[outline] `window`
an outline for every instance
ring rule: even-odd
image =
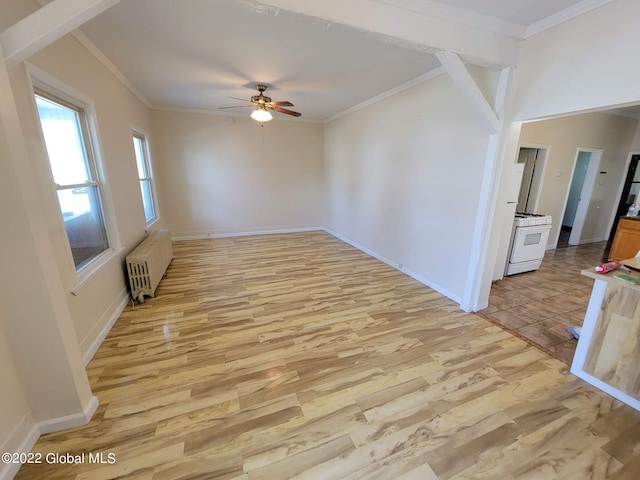
[[[133,136],[133,142],[136,161],[145,216],[146,223],[149,224],[156,218],[156,210],[155,206],[153,182],[149,160],[147,144],[146,139],[144,135],[134,131]]]
[[[51,171],[76,271],[81,269],[110,247],[105,224],[94,154],[90,139],[87,119],[83,107],[67,100],[40,89],[36,89],[35,99],[46,147]]]

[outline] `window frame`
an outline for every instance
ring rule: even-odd
[[[95,107],[91,98],[81,93],[44,71],[26,62],[26,68],[30,81],[31,98],[35,122],[42,148],[42,156],[48,176],[50,197],[54,198],[59,215],[57,220],[66,237],[65,247],[67,255],[67,263],[72,276],[70,293],[77,295],[89,285],[106,266],[119,259],[125,248],[121,243],[114,212],[109,186],[103,165]],[[57,102],[66,107],[82,111],[84,118],[80,123],[86,157],[87,166],[93,181],[82,186],[96,186],[102,218],[108,247],[96,256],[76,267],[61,208],[58,198],[58,186],[54,180],[51,164],[49,159],[39,113],[36,103],[36,95],[40,95],[47,99]]]
[[[148,134],[143,130],[135,126],[132,126],[132,140],[134,143],[136,138],[141,140],[143,159],[142,159],[144,167],[146,171],[147,177],[140,177],[137,165],[138,161],[135,146],[134,147],[134,158],[136,162],[136,170],[138,177],[142,202],[144,211],[144,197],[142,187],[142,182],[148,182],[151,199],[151,207],[152,205],[154,215],[150,219],[146,220],[146,212],[144,213],[145,217],[145,222],[148,229],[159,220],[159,213],[152,162],[149,147]]]

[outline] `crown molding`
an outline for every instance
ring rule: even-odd
[[[149,108],[151,108],[151,104],[149,101],[133,84],[108,58],[99,48],[94,42],[89,39],[79,28],[74,29],[70,34],[95,57],[99,61],[127,88],[144,104]],[[43,7],[51,2],[51,0],[35,0],[42,7]]]
[[[323,123],[329,123],[337,119],[362,109],[399,93],[403,91],[446,73],[445,67],[438,67],[422,75],[384,92],[365,101],[351,107],[324,120]]]
[[[583,1],[569,7],[539,21],[527,26],[525,38],[528,38],[549,29],[561,24],[586,13],[612,2],[614,0],[583,0]]]
[[[526,32],[526,26],[493,17],[457,7],[446,5],[430,0],[370,0],[376,3],[387,5],[417,14],[438,18],[469,27],[517,39],[524,39]]]
[[[70,34],[82,45],[101,63],[127,88],[144,104],[149,108],[152,107],[151,103],[133,84],[108,58],[83,32],[77,29]]]

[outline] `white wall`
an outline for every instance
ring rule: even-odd
[[[635,152],[640,151],[640,121],[638,127],[636,130],[632,144],[631,149]]]
[[[100,341],[101,330],[116,318],[127,297],[121,258],[143,237],[145,225],[131,137],[131,124],[150,130],[148,109],[73,38],[66,36],[31,58],[29,62],[93,100],[97,112],[99,147],[110,192],[108,201],[116,232],[116,245],[123,248],[121,256],[99,273],[85,289],[74,296],[69,292],[75,283],[75,269],[69,261],[68,247],[38,125],[27,68],[21,63],[8,72],[0,54],[0,168],[0,211],[3,229],[0,241],[4,253],[0,258],[0,380],[3,392],[0,396],[0,443],[5,451],[29,450],[39,434],[86,423],[97,407],[97,398],[92,396],[82,357]],[[35,1],[3,0],[0,31],[39,8]],[[15,474],[15,469],[2,467],[0,476]]]
[[[71,313],[78,340],[85,356],[94,347],[102,329],[119,314],[128,296],[122,267],[124,255],[134,248],[144,236],[146,228],[132,142],[132,125],[150,131],[149,112],[146,106],[117,80],[101,63],[71,36],[67,35],[29,59],[30,63],[93,101],[96,112],[99,140],[98,151],[101,157],[108,188],[103,199],[113,222],[112,241],[114,248],[125,247],[120,258],[105,267],[86,288],[76,295],[70,293],[76,282],[75,267],[69,258],[66,234],[60,216],[55,192],[52,186],[44,146],[41,141],[29,80],[21,64],[11,70],[11,78],[22,127],[28,143],[32,174],[38,185],[38,202],[47,220],[47,227],[59,270],[60,282],[65,290],[65,298]]]
[[[164,111],[152,111],[152,119],[154,136],[153,151],[162,206],[174,238],[196,237],[315,228],[323,227],[323,124],[275,119],[263,126],[247,116],[229,117],[217,115]]]
[[[30,433],[34,428],[34,423],[27,399],[22,389],[17,371],[12,358],[9,353],[10,351],[3,332],[0,327],[0,382],[3,392],[0,404],[0,452],[20,452],[23,447],[30,447],[33,440],[29,441]],[[0,463],[0,478],[9,478],[9,474],[14,472],[16,468],[9,464]],[[0,310],[0,319],[3,314]]]
[[[403,264],[403,269],[459,303],[463,297],[489,137],[489,133],[481,117],[463,97],[446,74],[331,122],[326,126],[325,143],[325,160],[327,191],[327,226],[333,232],[395,265]],[[497,76],[493,76],[494,91]]]
[[[47,219],[41,207],[36,173],[31,165],[10,80],[0,48],[0,172],[0,216],[2,224],[0,267],[0,375],[2,383],[0,433],[2,451],[13,452],[29,450],[41,432],[72,426],[88,421],[97,406],[96,398],[92,396],[69,310],[60,282],[60,277],[47,228]],[[16,467],[3,465],[0,469],[0,476],[12,476]]]
[[[607,239],[614,211],[617,207],[619,187],[624,178],[626,162],[638,124],[638,120],[604,113],[588,113],[549,120],[526,123],[522,125],[520,141],[524,143],[544,144],[550,146],[536,213],[550,214],[554,220],[548,243],[549,248],[555,246],[558,238],[577,153],[579,148],[603,150],[599,172],[597,178],[582,234],[581,242],[602,240]]]
[[[638,19],[640,15],[640,3],[636,0],[616,0],[567,22],[526,39],[523,44],[518,63],[518,96],[515,119],[519,121],[630,103],[640,103],[640,64],[638,60]]]

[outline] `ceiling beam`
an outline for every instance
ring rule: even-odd
[[[8,68],[25,60],[42,49],[117,3],[122,0],[54,0],[4,31],[0,35],[0,44],[4,53],[4,59]]]
[[[451,78],[454,83],[471,103],[483,116],[493,131],[497,133],[500,128],[500,120],[488,102],[473,78],[458,55],[447,51],[442,51],[435,54]]]
[[[443,50],[454,52],[464,57],[466,61],[483,66],[492,65],[500,67],[517,64],[517,58],[520,47],[520,39],[508,34],[481,28],[472,21],[463,21],[456,17],[431,14],[429,10],[420,10],[406,6],[403,2],[384,0],[258,0],[264,7],[259,7],[264,14],[271,8],[271,13],[276,15],[280,9],[319,19],[330,24],[338,24],[362,30],[370,34],[379,34],[380,40],[409,48],[419,49],[431,53]]]

